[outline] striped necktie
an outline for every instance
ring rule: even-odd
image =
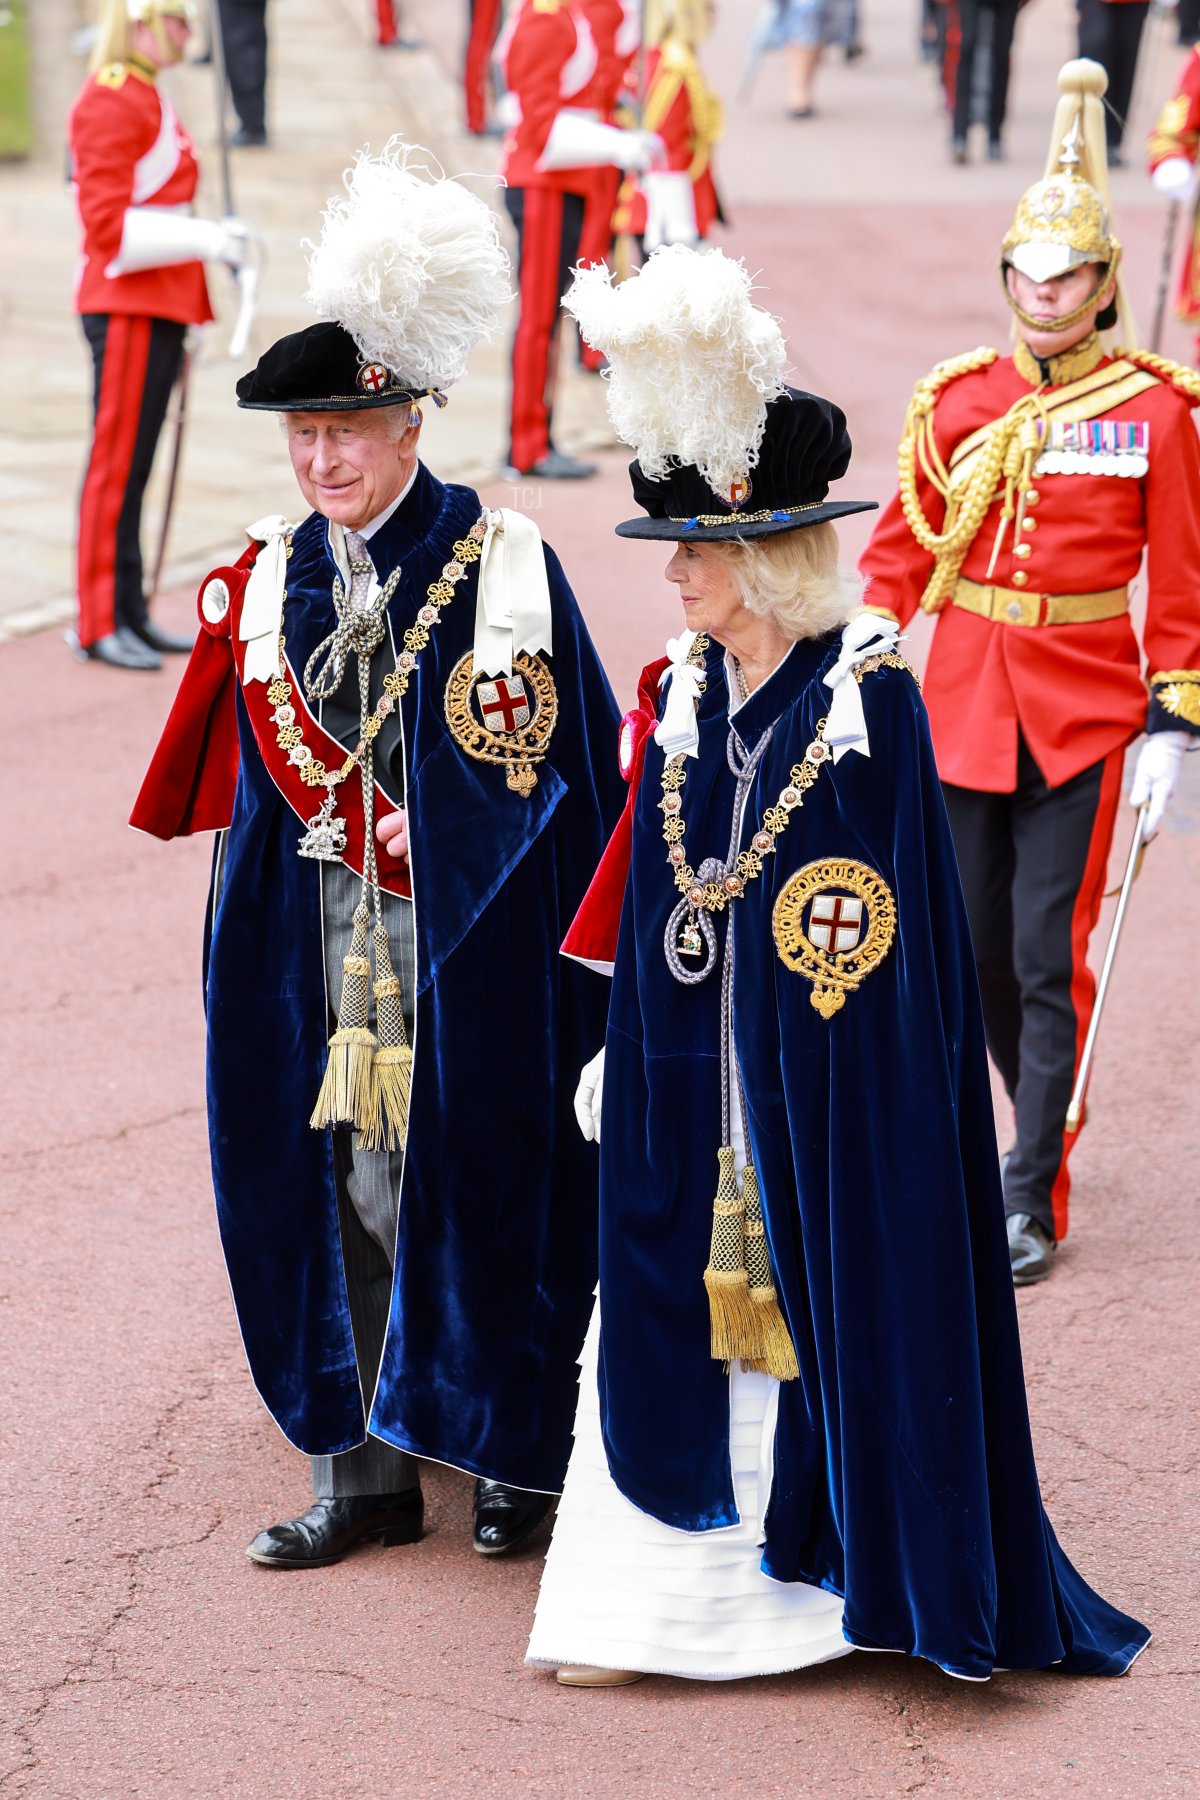
[[[351,574],[351,583],[349,595],[350,608],[354,611],[366,610],[372,576],[376,573],[368,551],[366,540],[357,532],[345,531],[345,540]]]

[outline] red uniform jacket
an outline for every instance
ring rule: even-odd
[[[666,143],[669,170],[691,173],[698,235],[704,239],[720,212],[711,167],[711,150],[723,131],[721,104],[706,84],[693,51],[679,41],[669,40],[646,55],[642,127],[655,133]],[[648,204],[635,176],[623,183],[613,227],[618,234],[644,235]]]
[[[1055,595],[1095,593],[1132,582],[1147,552],[1148,593],[1144,645],[1149,672],[1200,670],[1200,446],[1190,414],[1197,398],[1166,379],[1102,415],[1107,420],[1148,424],[1148,473],[1139,477],[1084,473],[1036,475],[1017,543],[1010,525],[992,573],[988,574],[1001,509],[999,492],[963,561],[961,573],[972,581]],[[1019,728],[1049,786],[1061,784],[1136,736],[1146,726],[1148,695],[1129,615],[1089,623],[1025,626],[982,617],[948,603],[940,613],[923,682],[940,774],[945,782],[982,791],[1009,792],[1015,788]],[[935,561],[914,539],[897,495],[883,514],[859,566],[870,583],[865,600],[906,623],[913,616]],[[933,432],[944,463],[965,436],[1003,416],[1031,388],[1009,357],[950,381],[936,401]],[[930,525],[941,530],[945,507],[929,481],[918,473],[918,494]]]
[[[1151,174],[1165,161],[1180,157],[1194,165],[1200,144],[1200,48],[1198,44],[1190,52],[1173,95],[1164,105],[1148,141],[1148,169]],[[1193,206],[1190,240],[1180,270],[1176,301],[1177,316],[1191,324],[1200,321],[1200,203],[1199,199]]]
[[[83,232],[83,244],[75,303],[77,312],[137,315],[193,324],[213,319],[202,262],[198,261],[114,276],[105,273],[120,249],[126,209],[140,204],[161,207],[191,206],[198,181],[198,166],[193,147],[169,100],[139,65],[111,64],[90,76],[73,104],[68,123],[71,170]]]
[[[519,118],[506,139],[502,174],[510,187],[551,189],[582,195],[587,195],[595,172],[591,168],[542,170],[538,166],[559,109],[569,107],[598,111],[598,81],[603,82],[600,57],[582,0],[520,0],[501,36],[497,51],[511,99],[519,110]]]

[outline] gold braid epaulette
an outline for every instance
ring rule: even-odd
[[[951,594],[962,564],[1004,479],[1006,521],[1014,514],[1014,494],[1027,484],[1038,446],[1037,396],[1025,397],[994,423],[984,441],[968,481],[955,491],[936,443],[933,418],[937,396],[952,380],[986,368],[998,360],[999,351],[984,347],[937,365],[913,392],[899,452],[899,492],[905,518],[918,544],[934,558],[934,566],[920,604],[925,611],[939,612]],[[942,530],[933,528],[921,507],[917,467],[946,504]]]
[[[1200,403],[1200,374],[1194,369],[1147,350],[1121,348],[1113,354],[1151,373],[1174,388],[1194,406]]]

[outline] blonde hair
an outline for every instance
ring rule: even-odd
[[[784,531],[755,540],[735,539],[714,544],[725,556],[745,607],[755,616],[770,620],[789,640],[815,637],[841,626],[861,601],[862,579],[839,565],[839,544],[835,526],[828,521],[809,527]]]

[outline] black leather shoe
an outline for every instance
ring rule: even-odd
[[[1053,1236],[1039,1220],[1024,1211],[1007,1214],[1006,1222],[1013,1282],[1015,1286],[1031,1285],[1047,1278],[1051,1273],[1056,1242]]]
[[[266,131],[257,129],[251,129],[241,125],[233,132],[228,141],[230,147],[242,148],[247,147],[265,147],[268,141]]]
[[[503,479],[510,481],[533,480],[576,480],[591,477],[597,473],[596,465],[577,460],[552,447],[547,454],[527,470],[519,470],[513,465],[507,465],[501,472]]]
[[[128,628],[140,642],[159,654],[190,654],[195,642],[194,634],[182,634],[170,633],[159,626],[151,619],[147,618],[143,623]]]
[[[545,1518],[555,1503],[556,1496],[522,1490],[491,1480],[477,1479],[474,1500],[474,1548],[483,1555],[496,1555],[510,1551],[527,1538]]]
[[[162,667],[160,656],[140,640],[127,626],[122,626],[100,638],[84,649],[85,657],[110,666],[133,670],[156,670]]]
[[[355,1496],[319,1497],[301,1517],[275,1525],[257,1534],[245,1552],[255,1563],[278,1568],[317,1568],[335,1563],[364,1538],[375,1537],[385,1548],[414,1543],[423,1536],[423,1497],[418,1487],[399,1494]]]

